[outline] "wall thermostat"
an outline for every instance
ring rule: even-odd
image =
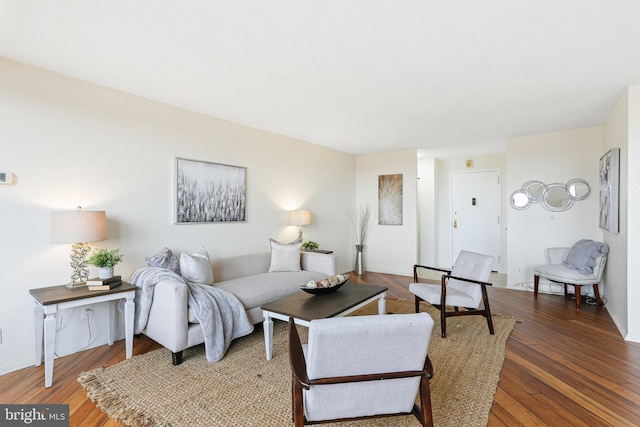
[[[0,172],[0,184],[12,184],[13,178],[13,174],[10,172]]]

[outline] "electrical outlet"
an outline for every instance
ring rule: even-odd
[[[87,305],[82,307],[81,308],[81,320],[86,319],[92,317],[93,313],[93,305]]]
[[[521,266],[517,266],[517,272],[520,273],[523,271],[523,267]]]

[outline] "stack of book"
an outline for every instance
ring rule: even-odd
[[[104,279],[95,278],[89,279],[86,283],[89,290],[108,290],[118,286],[122,284],[121,276],[113,276],[112,278]]]

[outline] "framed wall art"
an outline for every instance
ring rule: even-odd
[[[246,213],[246,168],[202,161],[176,158],[176,224],[203,223],[236,222],[244,222]]]
[[[599,176],[600,174],[600,193],[599,206],[600,210],[599,221],[599,226],[607,230],[612,233],[619,233],[619,185],[620,163],[620,148],[613,148],[602,157],[600,159]]]
[[[392,174],[390,175],[382,175],[378,176],[378,221],[379,225],[402,225],[403,221],[403,174]]]

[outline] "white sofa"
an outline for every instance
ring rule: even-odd
[[[269,272],[271,253],[266,252],[211,260],[215,287],[233,293],[244,306],[250,322],[254,324],[264,321],[260,306],[298,292],[310,280],[318,281],[336,273],[336,258],[334,254],[328,254],[312,252],[301,252],[301,272]],[[203,330],[187,304],[188,297],[186,284],[172,280],[163,280],[156,284],[148,321],[143,333],[168,349],[173,353],[173,365],[182,363],[182,351],[188,348],[204,342]]]

